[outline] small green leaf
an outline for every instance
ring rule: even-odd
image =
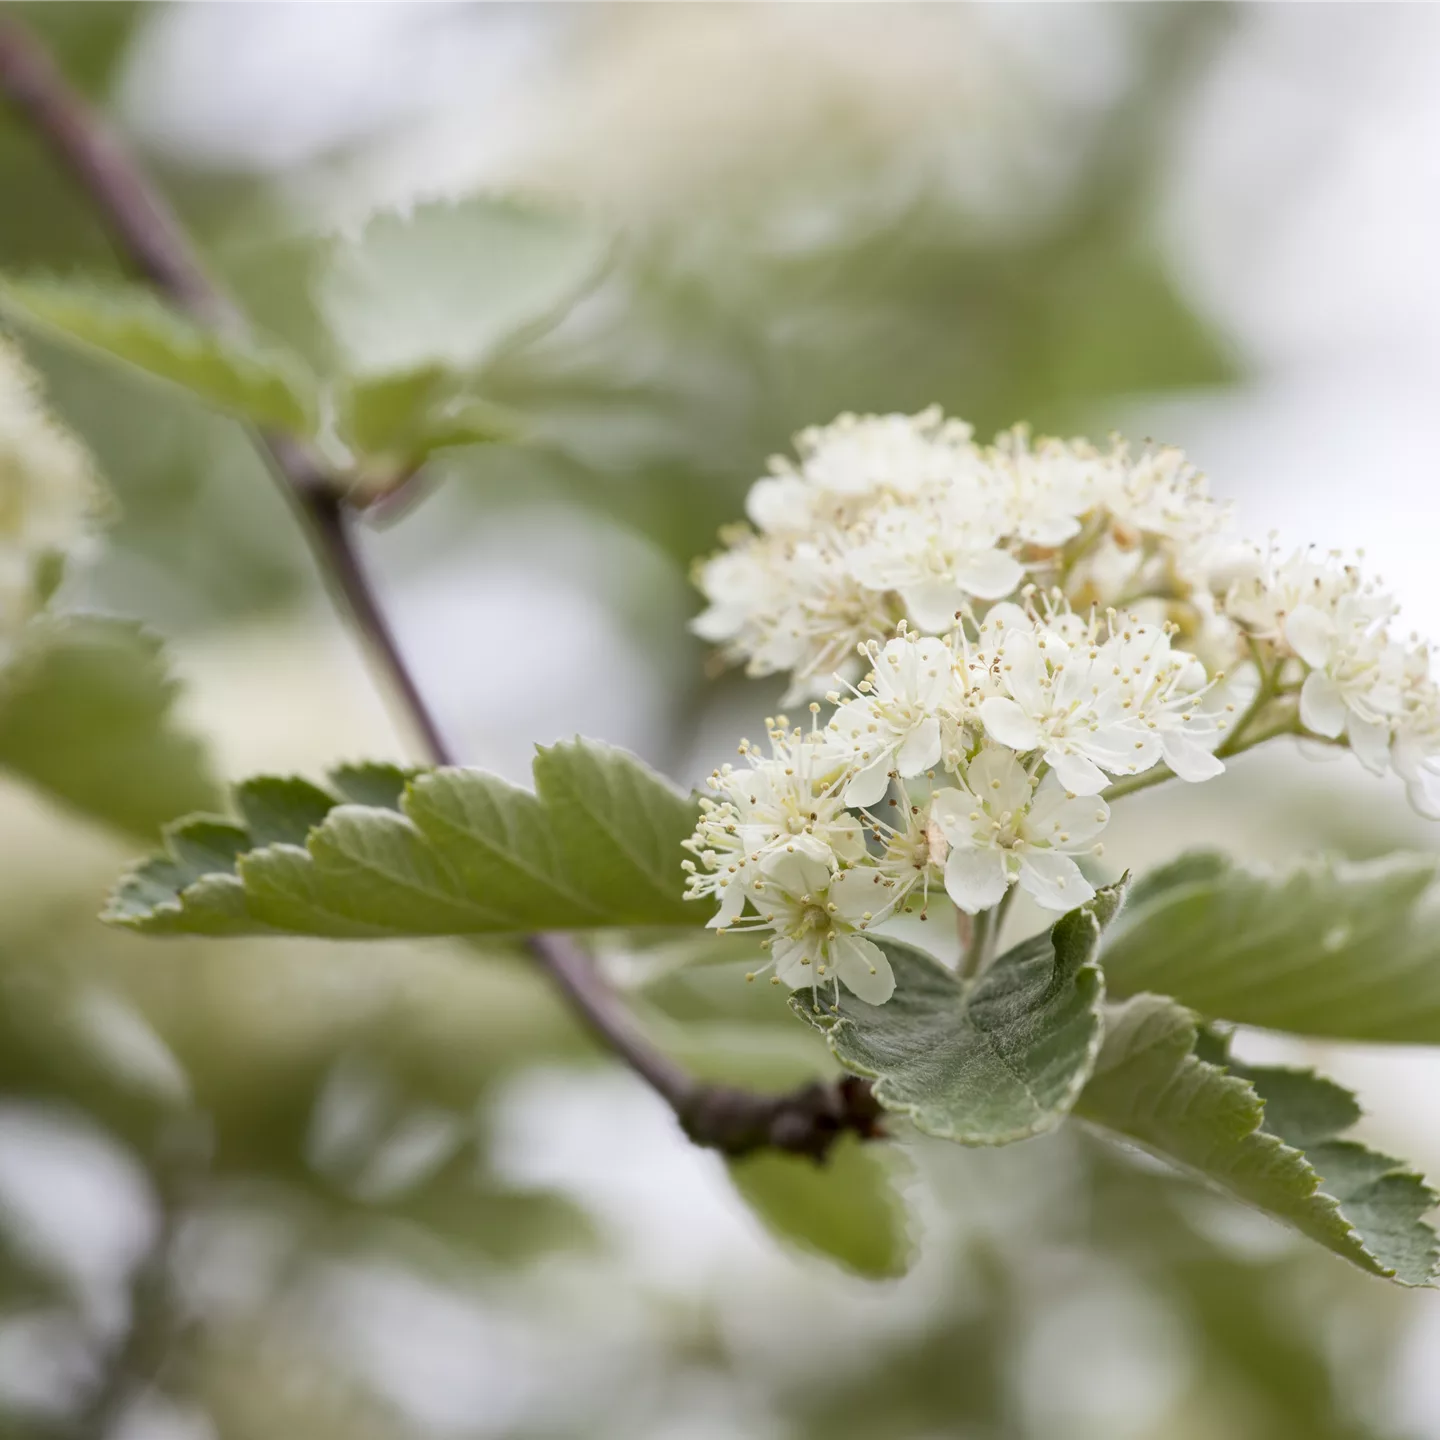
[[[261,344],[242,336],[220,335],[172,311],[144,289],[107,282],[64,282],[47,278],[0,281],[0,311],[57,338],[98,351],[186,389],[205,402],[257,424],[306,433],[314,431],[318,409],[317,382],[298,357],[272,344]]]
[[[239,786],[234,799],[244,826],[222,826],[203,818],[181,822],[169,831],[167,855],[150,860],[122,880],[106,911],[106,920],[147,934],[289,933],[353,938],[522,932],[530,930],[704,924],[706,908],[684,901],[681,842],[693,830],[698,806],[624,751],[578,739],[540,750],[535,761],[536,794],[524,791],[482,771],[454,768],[417,772],[376,765],[342,767],[324,788],[300,780],[262,777]]]
[[[1245,866],[1213,852],[1194,852],[1147,875],[1135,885],[1123,916],[1106,937],[1103,960],[1110,991],[1119,996],[1151,991],[1168,993],[1201,1013],[1239,1023],[1340,1039],[1440,1044],[1440,856],[1401,853],[1365,863],[1316,857],[1275,871]]]
[[[406,216],[391,212],[374,217],[356,241],[338,241],[319,287],[319,301],[350,376],[401,377],[429,370],[472,371],[525,328],[548,321],[596,277],[607,256],[605,238],[577,216],[480,196],[460,203],[440,202],[420,206]]]
[[[24,629],[18,651],[0,676],[0,764],[78,811],[137,835],[154,836],[170,815],[215,804],[219,795],[200,742],[176,726],[171,712],[177,687],[168,674],[159,640],[135,623],[106,617],[78,616],[39,616]]]
[[[468,393],[453,373],[438,365],[369,379],[359,378],[345,381],[339,386],[337,425],[342,437],[367,465],[388,476],[418,467],[433,451],[450,447],[513,439],[520,431],[517,417]]]
[[[804,992],[790,1001],[796,1012],[825,1033],[833,1053],[848,1070],[873,1079],[876,1098],[888,1109],[904,1112],[923,1132],[969,1145],[1003,1145],[1054,1129],[1069,1111],[1086,1080],[1101,1042],[1104,984],[1095,959],[1102,927],[1114,913],[1123,892],[1123,881],[998,958],[977,981],[968,984],[918,950],[876,937],[895,971],[896,992],[884,1006],[870,1006],[844,993],[837,1016],[818,1012]]]
[[[835,1144],[823,1164],[781,1152],[764,1151],[727,1162],[730,1175],[737,1190],[775,1236],[835,1261],[863,1277],[878,1279],[899,1277],[910,1267],[914,1249],[905,1207],[896,1187],[898,1155],[893,1148],[847,1136]]]
[[[1255,1069],[1203,1059],[1195,1052],[1217,1055],[1213,1037],[1200,1037],[1192,1014],[1169,998],[1143,994],[1112,1011],[1094,1073],[1075,1107],[1076,1114],[1187,1170],[1315,1240],[1366,1271],[1409,1285],[1429,1284],[1437,1265],[1436,1235],[1423,1218],[1438,1200],[1422,1179],[1398,1161],[1338,1137],[1359,1115],[1353,1097],[1336,1085],[1300,1071]]]

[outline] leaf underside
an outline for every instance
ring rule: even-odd
[[[1437,1267],[1436,1235],[1424,1219],[1438,1199],[1422,1178],[1397,1160],[1342,1137],[1360,1114],[1352,1094],[1306,1071],[1247,1067],[1232,1062],[1221,1043],[1200,1031],[1191,1013],[1168,997],[1141,994],[1109,1012],[1104,1043],[1075,1113],[1285,1223],[1368,1272],[1412,1286],[1429,1284]]]
[[[1240,1023],[1338,1039],[1440,1044],[1440,856],[1403,853],[1363,863],[1317,857],[1273,872],[1245,866],[1215,852],[1194,852],[1144,877],[1135,885],[1125,912],[1105,941],[1104,962],[1109,990],[1118,997],[1149,991],[1168,993],[1201,1013]]]
[[[0,765],[80,812],[134,834],[153,837],[171,816],[214,804],[220,798],[201,742],[174,724],[172,712],[177,687],[167,671],[160,640],[136,623],[109,617],[74,615],[38,617],[25,628],[17,652],[0,678]]]
[[[1057,1126],[1077,1100],[1101,1044],[1104,985],[1096,960],[1101,930],[1119,906],[1124,882],[998,958],[977,981],[967,983],[918,950],[874,936],[895,970],[896,993],[884,1006],[870,1006],[845,993],[834,1010],[818,1008],[804,991],[791,999],[795,1012],[825,1033],[832,1052],[848,1070],[873,1079],[876,1098],[888,1109],[905,1113],[922,1132],[968,1145],[1000,1145],[1037,1135]]]
[[[178,823],[167,833],[167,853],[146,862],[121,881],[102,918],[142,933],[231,935],[265,933],[361,938],[501,933],[614,926],[699,925],[709,918],[704,907],[684,902],[681,841],[693,831],[698,805],[625,751],[580,739],[537,750],[534,794],[480,770],[453,768],[409,772],[378,764],[334,771],[326,787],[291,778],[258,778],[235,789],[239,823],[202,816]]]

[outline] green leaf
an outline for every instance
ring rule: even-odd
[[[470,372],[523,330],[548,321],[595,278],[606,258],[607,244],[599,232],[574,215],[479,196],[460,203],[440,202],[420,206],[407,216],[391,213],[375,216],[356,240],[338,242],[319,287],[320,306],[351,376],[401,376],[433,369]]]
[[[904,1204],[896,1188],[898,1154],[895,1148],[846,1136],[834,1145],[824,1163],[769,1150],[727,1162],[734,1186],[771,1232],[781,1239],[838,1262],[844,1268],[871,1279],[893,1278],[905,1273],[913,1257],[913,1243]]]
[[[1436,1235],[1423,1218],[1435,1205],[1438,1196],[1401,1162],[1339,1137],[1359,1115],[1352,1095],[1305,1072],[1217,1064],[1195,1052],[1216,1055],[1213,1039],[1201,1040],[1193,1015],[1168,997],[1141,995],[1112,1011],[1094,1073],[1075,1107],[1076,1114],[1121,1136],[1300,1231],[1365,1270],[1412,1286],[1430,1283],[1437,1265]]]
[[[698,805],[622,750],[578,739],[537,751],[534,794],[478,770],[451,768],[418,772],[377,765],[343,767],[324,788],[301,780],[264,777],[239,786],[234,797],[242,826],[202,818],[181,822],[169,831],[167,854],[144,863],[121,882],[103,918],[146,934],[239,934],[276,932],[353,938],[497,933],[618,926],[694,926],[708,919],[704,907],[684,902],[680,844],[693,830]]]
[[[17,653],[0,676],[0,765],[83,813],[138,835],[153,836],[171,815],[215,804],[218,795],[201,742],[175,725],[172,711],[177,686],[168,674],[159,639],[133,622],[97,616],[45,616],[32,621],[23,633]]]
[[[1440,1044],[1440,856],[1402,853],[1365,863],[1316,857],[1275,871],[1242,865],[1216,853],[1196,851],[1137,881],[1123,916],[1106,938],[1104,964],[1110,993],[1121,996],[1148,991],[1168,993],[1203,1014],[1245,1024],[1341,1039]]]
[[[276,346],[233,335],[220,335],[167,308],[145,289],[108,282],[67,282],[46,278],[0,281],[0,311],[51,336],[95,350],[186,389],[205,402],[257,424],[306,433],[314,431],[318,409],[317,381],[298,357]]]
[[[447,447],[496,442],[519,435],[518,418],[467,393],[451,372],[438,365],[377,378],[348,380],[339,387],[337,424],[342,438],[362,458],[362,464],[378,470],[383,479],[416,467],[433,452]]]
[[[791,998],[792,1009],[826,1034],[831,1050],[847,1069],[873,1079],[876,1098],[888,1109],[904,1112],[925,1133],[969,1145],[1003,1145],[1054,1129],[1069,1111],[1089,1075],[1101,1042],[1104,983],[1095,960],[1102,928],[1116,912],[1123,894],[1123,881],[998,958],[977,981],[967,983],[918,950],[873,936],[895,969],[896,992],[886,1004],[875,1008],[845,993],[835,1014],[819,1013],[804,995]]]

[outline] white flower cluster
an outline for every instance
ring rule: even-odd
[[[889,636],[901,619],[925,633],[946,634],[968,608],[1014,595],[1027,581],[1060,585],[1076,606],[1125,607],[1135,598],[1176,587],[1180,560],[1224,524],[1225,512],[1207,497],[1202,480],[1175,449],[1147,450],[1135,456],[1120,442],[1103,452],[1083,442],[1032,441],[1023,427],[1007,432],[986,448],[973,443],[971,427],[931,409],[917,416],[851,416],[797,436],[798,464],[779,456],[751,490],[746,509],[754,528],[734,534],[728,547],[700,564],[696,579],[710,603],[694,627],[757,675],[792,671],[794,698],[826,692],[836,671],[852,670],[856,645]]]
[[[1338,559],[1225,546],[1226,517],[1179,451],[1032,439],[1020,428],[978,447],[968,427],[931,410],[917,416],[848,417],[798,437],[799,463],[776,460],[748,497],[750,521],[696,576],[710,603],[695,627],[758,675],[789,670],[797,696],[837,682],[830,719],[796,730],[782,717],[769,725],[769,754],[742,743],[742,764],[715,771],[690,848],[688,894],[716,903],[713,927],[762,931],[777,984],[846,987],[871,1004],[884,1003],[894,988],[888,962],[866,933],[943,887],[958,909],[975,916],[998,905],[1016,883],[1045,908],[1067,911],[1095,895],[1077,860],[1098,854],[1112,796],[1168,776],[1200,782],[1223,771],[1223,758],[1280,733],[1304,733],[1349,745],[1372,771],[1394,766],[1420,811],[1440,818],[1440,702],[1427,647],[1390,636],[1393,602]]]
[[[83,539],[88,520],[97,510],[100,492],[89,456],[79,442],[55,424],[45,409],[34,374],[14,348],[0,340],[0,661],[6,656],[21,628],[41,604],[37,583],[46,560],[69,552]]]

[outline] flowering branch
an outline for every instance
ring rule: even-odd
[[[206,274],[177,218],[114,134],[65,80],[39,42],[18,21],[0,16],[0,87],[90,198],[126,257],[176,304],[202,323],[234,333],[245,328],[244,317]],[[839,1134],[849,1130],[866,1139],[877,1134],[879,1109],[866,1082],[849,1078],[830,1084],[815,1083],[788,1094],[767,1095],[696,1081],[652,1046],[586,954],[564,935],[538,934],[527,937],[527,947],[592,1031],[665,1099],[694,1143],[735,1155],[769,1147],[822,1159]],[[434,763],[457,764],[407,666],[361,562],[353,533],[349,483],[303,441],[289,435],[266,431],[255,436],[257,446],[302,515],[314,553],[335,596],[369,646]]]

